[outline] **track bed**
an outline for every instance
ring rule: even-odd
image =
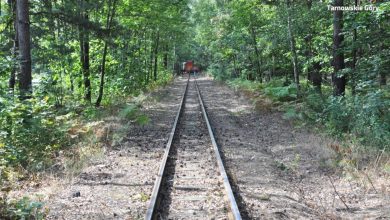
[[[220,162],[219,154],[215,152],[217,148],[213,147],[213,143],[207,125],[205,112],[202,112],[201,96],[198,93],[195,79],[190,79],[188,86],[187,91],[184,95],[182,109],[178,116],[176,131],[174,125],[174,130],[172,134],[172,144],[167,146],[166,159],[166,163],[162,165],[164,169],[160,186],[158,191],[155,186],[156,201],[155,205],[150,207],[152,215],[146,217],[146,219],[152,218],[157,219],[234,219],[234,214],[231,213],[231,203],[224,183],[223,172],[221,170],[222,162]]]

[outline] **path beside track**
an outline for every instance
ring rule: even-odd
[[[354,172],[337,173],[341,170],[335,167],[337,160],[336,156],[328,146],[332,141],[319,135],[314,132],[296,128],[286,120],[283,119],[283,113],[263,109],[255,110],[255,106],[248,97],[228,87],[209,78],[203,78],[198,81],[209,116],[218,143],[225,157],[225,163],[237,193],[236,198],[240,206],[243,219],[300,219],[304,218],[313,219],[335,219],[339,218],[360,219],[390,218],[390,201],[387,193],[376,191],[370,184],[366,177],[347,178]],[[375,187],[385,189],[390,187],[390,183],[381,177],[374,181]],[[339,199],[340,195],[349,208]]]
[[[143,104],[141,111],[150,118],[150,123],[146,125],[139,125],[131,124],[129,129],[129,133],[123,137],[123,141],[115,147],[105,146],[103,154],[96,158],[91,158],[90,164],[81,171],[80,175],[76,176],[69,182],[65,179],[48,182],[44,189],[34,189],[35,193],[45,194],[51,196],[45,202],[50,210],[48,219],[89,219],[98,220],[103,219],[143,219],[147,208],[149,197],[152,192],[153,185],[170,131],[186,84],[187,78],[176,78],[171,85],[147,95],[147,99]],[[112,121],[115,122],[115,116],[112,116]],[[115,126],[129,126],[125,124]]]

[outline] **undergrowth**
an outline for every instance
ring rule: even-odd
[[[54,94],[44,94],[37,88],[32,99],[20,101],[17,96],[12,94],[0,93],[0,187],[2,195],[0,199],[0,219],[43,219],[44,215],[42,203],[33,201],[27,197],[19,199],[9,199],[8,194],[19,181],[28,179],[31,174],[52,170],[60,161],[62,169],[57,167],[58,171],[67,172],[72,176],[76,175],[93,157],[104,154],[104,148],[113,147],[121,143],[130,128],[131,124],[147,125],[150,119],[139,110],[147,97],[142,93],[151,91],[168,84],[173,78],[171,73],[165,73],[156,81],[149,84],[146,88],[134,91],[131,95],[123,96],[123,94],[114,93],[106,95],[102,107],[97,108],[82,101],[72,103],[70,99],[60,103],[70,103],[66,105],[60,105],[57,98],[50,97]]]
[[[327,133],[340,140],[348,141],[361,146],[368,150],[373,149],[377,151],[390,151],[390,94],[386,88],[380,89],[361,91],[353,96],[348,93],[344,96],[335,97],[330,94],[332,89],[328,86],[323,86],[323,91],[320,93],[306,84],[302,85],[299,98],[294,84],[285,85],[284,79],[276,79],[266,83],[261,84],[257,82],[241,79],[227,81],[228,85],[236,90],[240,89],[254,92],[258,92],[274,101],[285,113],[283,118],[295,120],[305,126],[319,127]]]

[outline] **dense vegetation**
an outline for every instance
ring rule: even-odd
[[[286,110],[288,117],[303,119],[307,124],[320,123],[332,134],[338,137],[352,136],[355,141],[376,149],[390,149],[390,91],[387,81],[390,70],[390,2],[386,1],[350,1],[346,0],[324,1],[291,1],[259,1],[255,0],[239,1],[217,1],[199,0],[194,9],[194,17],[197,32],[195,40],[200,46],[202,62],[215,77],[224,80],[236,79],[229,83],[236,86],[250,87],[255,90],[260,91],[277,101],[288,101]],[[360,6],[364,9],[360,11],[331,11],[330,6]],[[375,11],[367,7],[376,7]]]
[[[9,182],[28,176],[29,171],[41,171],[51,167],[58,151],[72,146],[81,147],[73,142],[81,140],[73,138],[72,128],[93,119],[112,106],[125,103],[129,97],[138,95],[143,91],[168,83],[178,69],[179,60],[186,59],[180,46],[189,38],[187,20],[189,13],[187,1],[158,0],[30,0],[0,0],[0,175],[0,187],[7,186]],[[11,206],[17,208],[7,210],[0,204],[0,216],[9,216],[16,218],[28,215],[35,210],[27,200],[22,200]],[[122,112],[132,115],[137,111],[125,105]],[[148,121],[141,117],[140,121]],[[0,198],[0,203],[6,202]]]
[[[55,152],[72,144],[69,137],[70,119],[80,117],[87,120],[95,116],[100,109],[120,103],[128,97],[137,95],[143,91],[169,82],[174,74],[180,72],[181,61],[192,59],[216,78],[229,81],[230,85],[260,91],[278,102],[287,102],[286,116],[302,119],[308,124],[319,123],[332,134],[338,137],[350,136],[358,143],[374,149],[390,149],[390,92],[388,82],[390,67],[390,2],[377,0],[373,2],[352,0],[299,1],[293,0],[276,1],[264,0],[131,0],[0,0],[0,184],[10,180],[10,169],[32,170],[39,171],[48,167]],[[375,6],[377,10],[347,11],[330,11],[329,4],[336,6]]]
[[[66,124],[67,118],[93,111],[94,106],[108,106],[128,96],[138,94],[141,90],[165,83],[170,80],[181,53],[179,45],[186,41],[186,17],[188,13],[187,2],[157,1],[110,0],[92,1],[85,0],[45,1],[19,1],[11,0],[7,2],[1,1],[1,31],[0,88],[0,126],[1,165],[18,165],[31,168],[42,168],[42,160],[66,144]],[[24,15],[24,21],[18,21],[19,13]]]

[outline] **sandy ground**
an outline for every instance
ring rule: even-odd
[[[346,173],[338,172],[334,165],[335,153],[328,147],[331,142],[317,134],[301,129],[296,129],[287,121],[282,119],[282,114],[267,110],[256,112],[255,107],[245,96],[206,78],[200,78],[199,84],[206,107],[219,144],[223,152],[230,175],[234,183],[238,199],[244,219],[390,219],[390,180],[389,176],[378,175],[370,178],[370,181],[363,181],[362,178],[352,177]]]

